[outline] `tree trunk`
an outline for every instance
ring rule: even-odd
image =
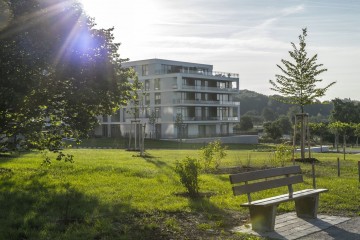
[[[301,122],[301,159],[305,159],[305,130],[304,117]]]
[[[346,136],[344,133],[343,138],[343,153],[344,159],[345,161],[346,147]]]
[[[304,112],[302,108],[301,117],[301,132],[300,141],[301,155],[301,159],[305,160],[305,121]]]

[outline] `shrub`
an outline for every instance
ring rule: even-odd
[[[206,147],[201,148],[200,153],[204,170],[205,171],[213,170],[218,169],[221,163],[221,160],[227,155],[225,151],[226,150],[226,146],[224,147],[219,140],[214,140],[216,141],[210,142],[205,146]]]
[[[175,172],[179,175],[180,179],[180,181],[182,184],[187,190],[190,196],[191,197],[195,197],[197,196],[199,191],[198,178],[200,167],[199,161],[193,158],[187,157],[188,158],[176,162]]]
[[[278,144],[276,147],[276,148],[273,159],[273,164],[271,165],[278,166],[285,166],[285,162],[288,160],[291,160],[292,153],[293,149],[293,147],[289,145],[282,143],[284,144]]]

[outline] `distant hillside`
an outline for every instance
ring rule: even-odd
[[[265,117],[265,120],[272,120],[267,118],[271,118],[271,114],[275,117],[282,115],[293,115],[293,113],[297,113],[298,111],[294,105],[285,104],[277,101],[270,96],[264,95],[253,91],[247,90],[240,90],[240,92],[237,96],[233,96],[235,101],[240,101],[240,115],[249,115],[254,116]],[[328,119],[334,104],[330,103],[325,104],[320,102],[318,103],[306,106],[305,110],[314,121]]]

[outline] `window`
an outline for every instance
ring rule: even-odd
[[[201,99],[201,93],[195,93],[195,99],[196,101],[200,101]]]
[[[145,117],[148,118],[151,116],[151,108],[149,107],[147,107],[145,111],[147,111],[145,113]]]
[[[225,88],[225,82],[218,82],[218,88],[223,89]]]
[[[229,95],[227,94],[217,94],[217,100],[221,102],[225,101],[225,102],[229,101]]]
[[[150,105],[150,94],[145,94],[145,105]]]
[[[155,104],[161,104],[161,93],[155,93]]]
[[[116,113],[112,115],[111,118],[111,122],[119,122],[120,120],[120,110],[119,110],[115,112]]]
[[[160,118],[161,116],[161,108],[159,107],[155,107],[155,114],[156,118]]]
[[[158,78],[154,79],[154,90],[160,90],[160,80],[161,79]]]
[[[145,76],[149,75],[149,66],[147,65],[142,65],[142,76]]]
[[[145,80],[145,91],[149,91],[150,89],[150,80]]]

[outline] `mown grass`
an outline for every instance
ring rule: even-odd
[[[240,219],[248,219],[248,210],[240,208],[239,204],[247,201],[245,196],[233,196],[227,174],[201,174],[200,179],[200,190],[205,197],[194,199],[188,198],[174,171],[175,162],[189,156],[198,157],[198,150],[154,149],[147,150],[147,157],[139,157],[138,153],[117,149],[75,149],[64,151],[74,155],[76,163],[69,163],[54,161],[51,166],[42,165],[42,155],[35,152],[12,156],[0,156],[0,204],[1,208],[0,219],[0,239],[155,239],[186,238],[190,228],[205,238],[211,229],[221,234],[221,238],[245,239],[247,237],[228,234],[228,227],[241,224]],[[360,215],[360,207],[358,201],[360,194],[357,165],[360,155],[347,155],[346,160],[341,162],[341,177],[337,176],[337,157],[341,158],[342,154],[313,154],[320,162],[316,164],[317,188],[328,188],[329,192],[321,195],[320,200],[319,212],[329,214],[348,216]],[[220,167],[225,168],[235,166],[260,167],[271,165],[271,152],[256,151],[260,148],[251,147],[243,150],[229,150]],[[311,164],[300,163],[305,175],[305,183],[299,186],[295,186],[295,190],[312,187]],[[285,193],[286,189],[282,188],[255,194],[253,199]],[[278,212],[294,211],[293,202],[279,205]]]

